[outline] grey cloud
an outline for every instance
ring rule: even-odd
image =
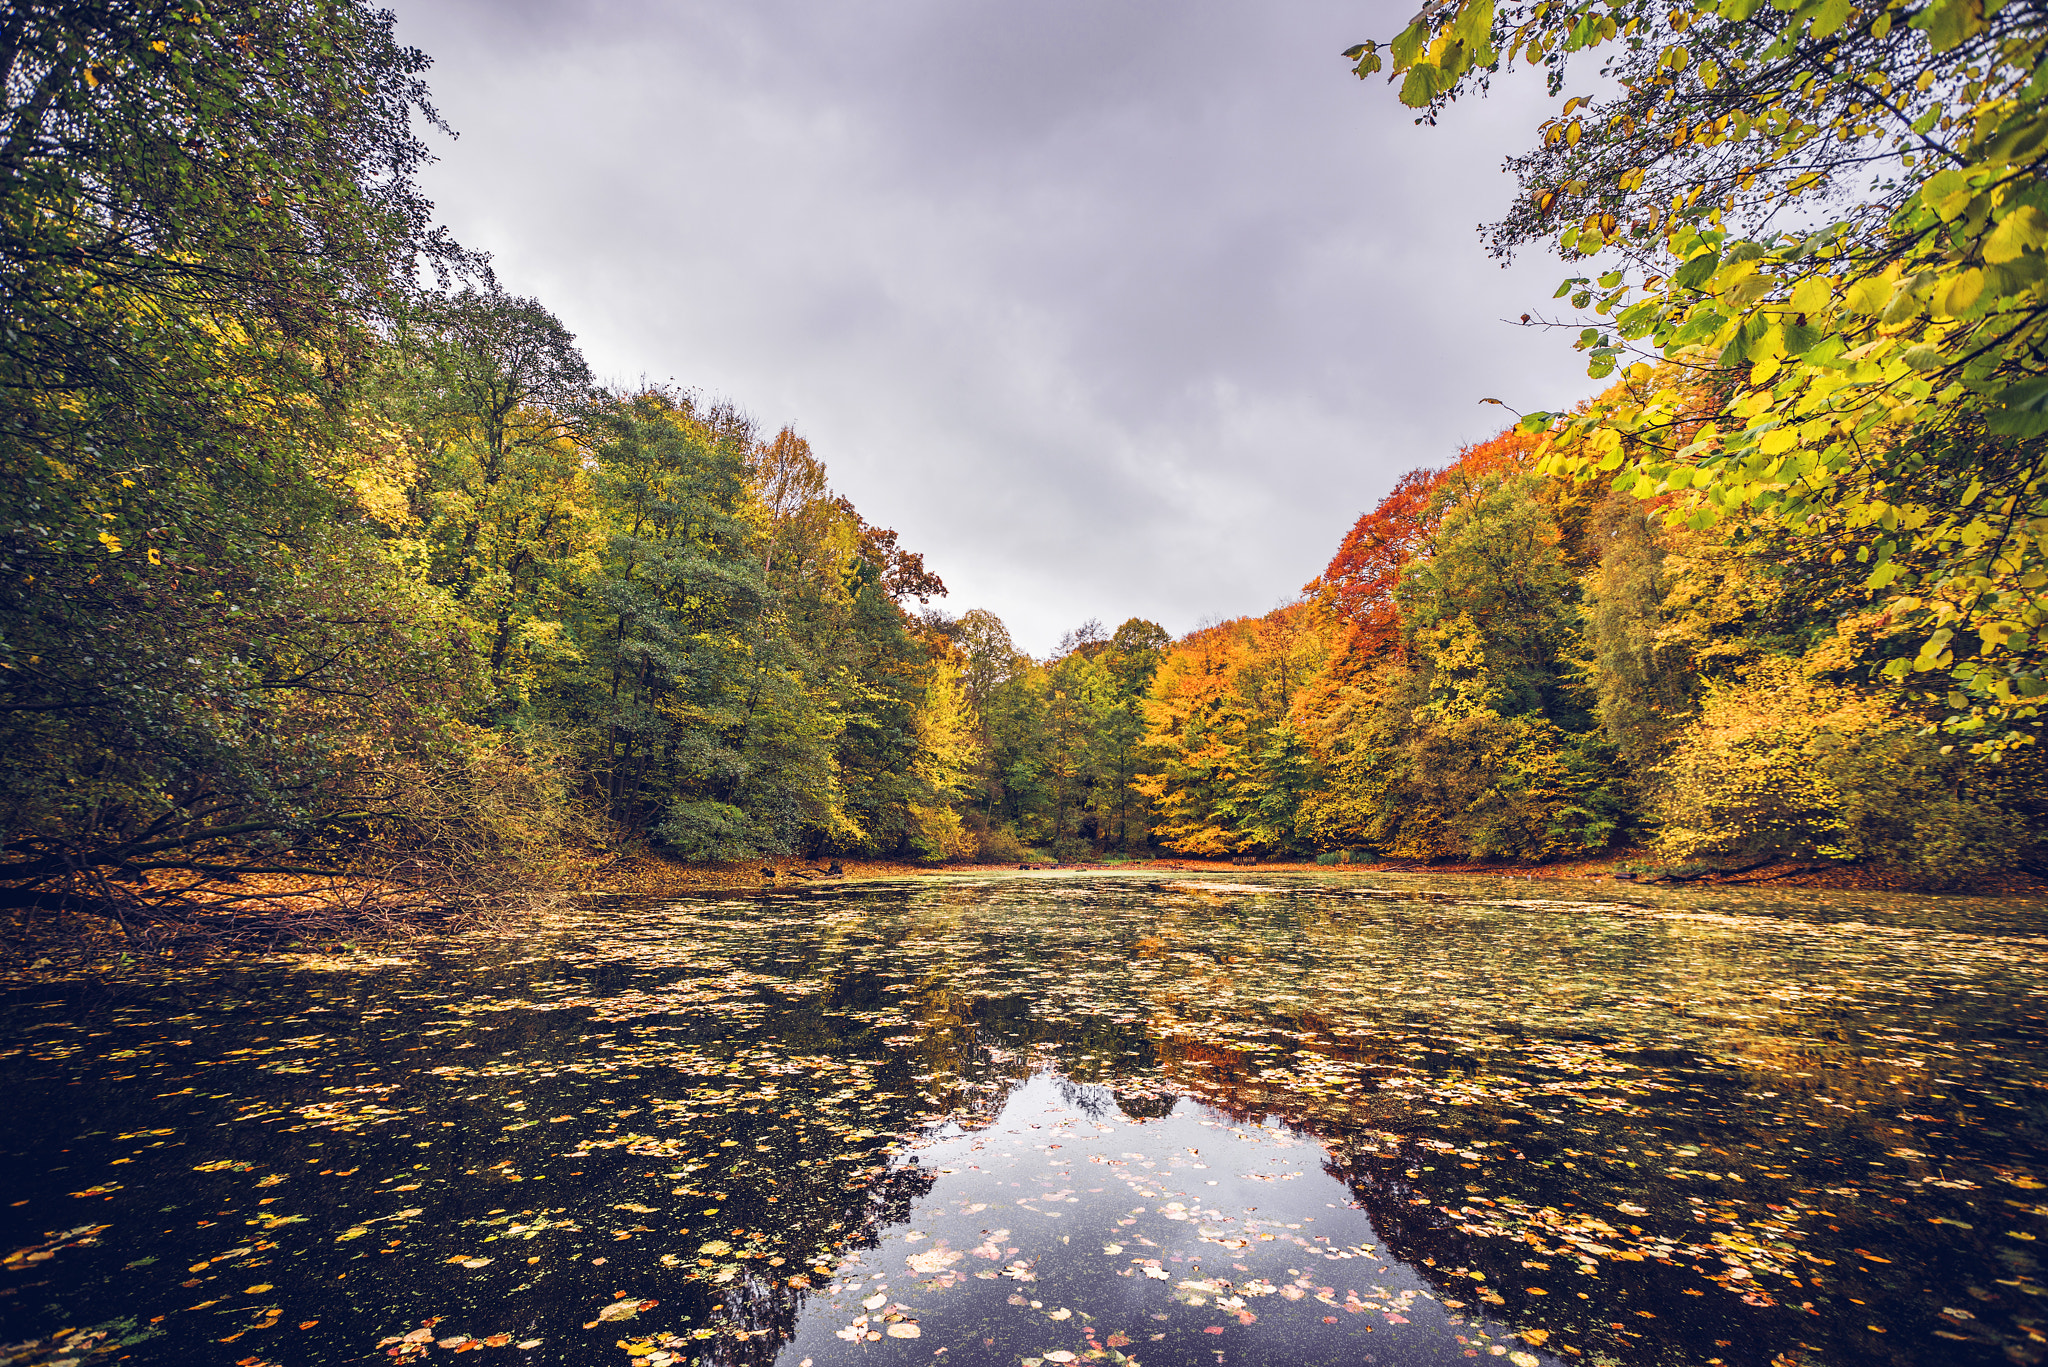
[[[1471,229],[1506,201],[1500,157],[1526,140],[1542,108],[1532,81],[1419,129],[1386,87],[1351,79],[1336,50],[1405,19],[1329,3],[1136,5],[1062,0],[1028,5],[919,0],[887,5],[663,2],[558,5],[406,0],[399,31],[433,55],[438,102],[461,135],[428,177],[445,219],[465,242],[491,250],[510,286],[539,295],[575,329],[600,374],[675,380],[735,399],[769,426],[797,425],[869,518],[896,527],[954,586],[950,607],[988,606],[1040,652],[1082,619],[1150,615],[1178,632],[1206,617],[1267,610],[1321,570],[1346,526],[1407,468],[1441,461],[1500,426],[1485,394],[1530,407],[1572,401],[1590,388],[1568,348],[1498,321],[1546,300],[1561,268],[1545,260],[1498,269]]]

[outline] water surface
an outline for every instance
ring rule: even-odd
[[[948,878],[704,899],[593,903],[516,934],[438,941],[401,952],[296,956],[11,992],[0,1004],[10,1238],[0,1296],[0,1363],[424,1363],[471,1351],[505,1363],[725,1364],[1418,1363],[1501,1357],[1520,1367],[1554,1364],[2037,1363],[2048,1349],[2041,1273],[2048,915],[2039,904],[1835,894],[1241,873]]]

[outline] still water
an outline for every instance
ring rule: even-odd
[[[0,1146],[8,1175],[0,1363],[30,1365],[428,1363],[674,1365],[1043,1364],[1698,1364],[2033,1363],[2046,1357],[2048,908],[2031,902],[1363,876],[1143,875],[950,877],[733,897],[587,904],[516,933],[13,990],[0,1000]]]

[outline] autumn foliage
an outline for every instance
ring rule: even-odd
[[[1156,841],[1193,856],[1538,860],[1648,841],[1674,859],[1739,861],[1782,855],[1883,860],[1934,886],[2038,856],[2047,813],[2014,763],[1993,774],[1943,752],[1924,736],[1925,720],[1872,681],[1894,635],[1882,615],[1855,614],[1854,577],[1815,556],[1767,563],[1724,530],[1693,532],[1658,518],[1659,505],[1533,474],[1536,440],[1513,429],[1465,448],[1446,467],[1413,470],[1352,527],[1301,603],[1195,631],[1164,652],[1148,703]]]
[[[1307,592],[1323,591],[1350,632],[1346,650],[1354,656],[1370,658],[1399,645],[1399,619],[1392,595],[1403,567],[1414,558],[1442,517],[1439,492],[1448,481],[1476,479],[1503,468],[1527,469],[1536,440],[1513,429],[1461,449],[1455,461],[1442,468],[1418,468],[1403,475],[1375,508],[1361,515],[1340,544],[1322,578],[1309,586]]]

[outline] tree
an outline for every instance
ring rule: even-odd
[[[1144,748],[1147,729],[1146,698],[1171,638],[1164,628],[1148,620],[1134,617],[1123,622],[1109,640],[1109,650],[1101,657],[1113,684],[1113,702],[1103,720],[1097,742],[1101,786],[1097,800],[1098,829],[1101,842],[1128,851],[1145,843],[1150,830],[1138,785],[1144,765]]]
[[[541,303],[486,287],[428,301],[406,331],[418,359],[424,392],[408,415],[424,449],[414,498],[424,512],[434,576],[476,617],[498,707],[516,709],[531,686],[530,656],[549,647],[571,563],[594,548],[593,514],[579,429],[592,398],[590,373],[568,330]]]
[[[1341,543],[1323,576],[1304,591],[1329,593],[1335,610],[1351,627],[1350,655],[1366,660],[1398,645],[1399,618],[1392,595],[1401,573],[1436,526],[1445,502],[1437,492],[1448,478],[1474,479],[1504,468],[1525,468],[1536,441],[1526,434],[1511,431],[1462,449],[1449,467],[1414,469],[1402,477],[1374,509],[1360,516]]]
[[[599,573],[589,578],[576,607],[577,668],[561,689],[563,711],[598,743],[594,766],[615,819],[629,830],[649,831],[688,859],[735,859],[790,852],[813,833],[846,840],[862,833],[847,817],[832,748],[844,724],[811,685],[808,660],[791,639],[759,551],[759,514],[748,475],[753,432],[722,408],[700,413],[688,396],[653,390],[616,399],[601,411],[591,452],[596,490],[611,525]]]
[[[1296,852],[1308,842],[1300,809],[1320,780],[1299,734],[1298,699],[1329,668],[1337,633],[1332,616],[1312,602],[1291,605],[1256,619],[1237,619],[1192,633],[1162,654],[1149,698],[1151,768],[1142,785],[1156,806],[1158,838],[1171,849],[1195,855]]]
[[[31,901],[50,885],[112,897],[108,880],[291,866],[337,822],[368,817],[331,784],[354,724],[404,745],[435,729],[466,671],[426,665],[442,626],[433,603],[407,598],[367,533],[344,471],[358,451],[348,409],[385,324],[405,306],[423,266],[456,262],[412,179],[424,154],[411,120],[435,121],[419,77],[426,58],[394,43],[391,15],[341,0],[263,5],[221,16],[164,5],[29,3],[0,16],[0,262],[0,807],[0,880]]]
[[[1915,648],[1884,667],[1893,679],[1950,672],[1950,726],[1984,754],[2037,740],[2044,676],[2042,587],[2048,586],[2048,255],[2048,122],[2044,9],[2038,0],[1833,0],[1766,6],[1755,0],[1652,5],[1461,0],[1426,11],[1393,41],[1350,50],[1362,77],[1391,64],[1405,102],[1430,114],[1518,58],[1545,66],[1557,94],[1573,54],[1602,50],[1607,95],[1574,95],[1542,130],[1542,147],[1514,161],[1522,196],[1495,234],[1496,250],[1548,238],[1571,260],[1609,254],[1611,269],[1566,281],[1558,295],[1597,315],[1578,335],[1597,377],[1642,354],[1621,390],[1577,415],[1532,414],[1528,429],[1549,434],[1548,470],[1609,479],[1640,496],[1678,492],[1671,515],[1697,527],[1741,517],[1822,542],[1829,556],[1863,566],[1863,587],[1912,632]]]

